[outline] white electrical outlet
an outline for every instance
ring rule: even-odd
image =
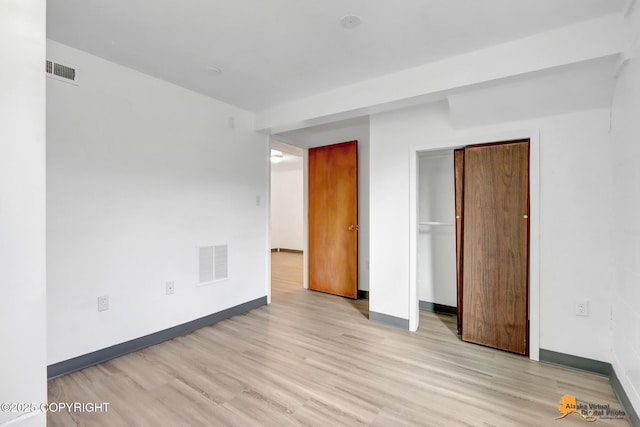
[[[99,312],[108,310],[109,308],[109,299],[108,295],[104,295],[97,298],[98,304],[98,310]]]
[[[576,301],[574,306],[575,314],[575,315],[580,316],[589,316],[588,301],[586,300],[582,300],[580,301]]]
[[[166,295],[170,295],[174,294],[175,290],[175,283],[172,281],[168,281],[167,283],[166,281],[165,287]]]

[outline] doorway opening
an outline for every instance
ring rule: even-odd
[[[270,211],[271,261],[271,291],[273,296],[299,289],[303,287],[303,263],[305,243],[304,234],[304,150],[272,139],[271,146]]]
[[[308,288],[308,253],[307,249],[308,231],[308,214],[307,210],[308,198],[307,178],[308,168],[308,153],[310,149],[335,144],[346,141],[357,141],[358,218],[354,225],[358,225],[358,267],[357,271],[358,287],[358,298],[368,299],[369,293],[369,116],[363,116],[354,118],[327,123],[314,125],[273,134],[271,138],[273,148],[278,149],[278,144],[281,142],[299,149],[303,158],[304,213],[303,234],[304,243],[303,266],[303,288]]]

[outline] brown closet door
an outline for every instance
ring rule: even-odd
[[[463,313],[462,336],[464,340],[521,354],[528,354],[528,276],[529,154],[529,141],[519,141],[510,143],[466,147],[464,155],[463,235],[462,243]]]
[[[463,230],[462,225],[464,178],[464,148],[454,150],[454,175],[455,197],[455,219],[456,241],[456,267],[457,289],[457,334],[462,336],[463,302],[462,247],[462,242]]]

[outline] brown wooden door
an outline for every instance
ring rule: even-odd
[[[464,158],[464,178],[462,228],[462,293],[463,301],[462,334],[463,340],[485,345],[521,354],[528,354],[528,271],[529,161],[529,141],[519,141],[510,143],[465,147]]]
[[[457,331],[458,335],[462,335],[463,303],[463,297],[462,254],[462,246],[463,226],[462,222],[463,206],[464,182],[464,148],[454,150],[454,176],[455,198],[455,217],[456,239],[456,268],[457,290]]]
[[[343,143],[310,149],[308,159],[308,261],[309,289],[316,290],[357,299],[357,141]]]

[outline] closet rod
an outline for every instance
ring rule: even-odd
[[[453,223],[437,222],[419,222],[418,225],[439,225],[448,226],[452,226],[454,225]]]

